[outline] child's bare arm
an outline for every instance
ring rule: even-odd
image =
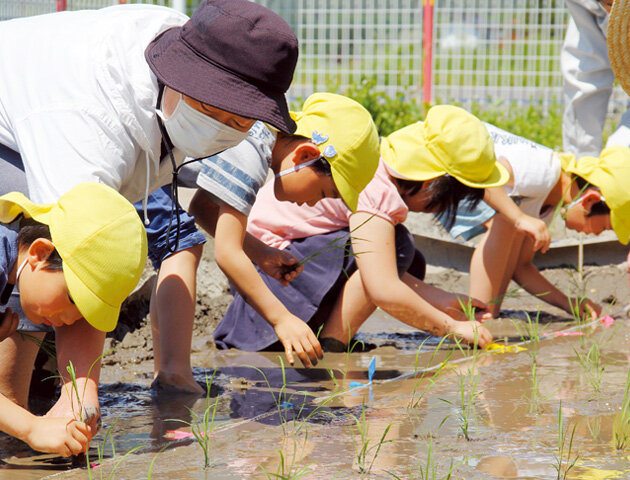
[[[324,356],[319,342],[310,327],[303,321],[289,312],[267,287],[243,249],[243,242],[245,237],[247,217],[226,204],[221,204],[220,211],[215,232],[215,260],[223,272],[227,275],[246,301],[264,318],[272,325],[285,349],[289,364],[294,364],[293,352],[294,350],[306,368],[317,363],[317,359]]]
[[[430,303],[399,278],[396,264],[395,237],[394,225],[384,219],[361,211],[350,217],[350,229],[354,232],[352,242],[361,279],[366,292],[371,302],[399,320],[411,326],[439,336],[453,335],[462,338],[469,343],[476,341],[482,347],[493,340],[490,332],[477,321],[461,322],[456,320]]]
[[[0,313],[0,342],[12,335],[16,330],[18,326],[19,322],[19,317],[17,313],[12,312],[11,308],[7,308],[4,312]]]
[[[0,430],[25,442],[35,450],[47,453],[56,453],[65,457],[87,451],[92,434],[90,427],[84,423],[68,418],[51,418],[37,417],[9,400],[0,394]]]
[[[247,232],[243,241],[243,250],[251,260],[255,263],[268,275],[285,285],[296,277],[302,270],[301,266],[296,266],[298,262],[294,256],[288,253],[268,246]],[[199,225],[214,237],[220,209],[219,205],[213,200],[208,195],[203,189],[198,189],[190,204],[189,210]]]
[[[534,247],[535,251],[540,249],[543,254],[548,250],[551,239],[550,234],[546,225],[543,221],[525,214],[519,208],[507,194],[502,187],[484,189],[484,201],[491,207],[498,212],[503,214],[515,227],[519,231],[526,233],[534,239]]]
[[[581,315],[585,315],[595,319],[601,314],[602,307],[587,298],[570,298],[543,276],[533,263],[534,250],[533,247],[533,240],[530,238],[525,238],[514,274],[514,281],[520,285],[531,294],[536,296],[548,303],[558,307],[571,314],[579,309]]]

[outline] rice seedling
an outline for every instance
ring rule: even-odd
[[[97,458],[95,463],[90,461],[89,450],[86,454],[86,462],[88,477],[89,480],[104,480],[102,479],[111,480],[116,478],[116,472],[119,466],[125,458],[134,453],[143,447],[143,444],[136,446],[117,459],[114,438],[112,433],[114,425],[111,425],[106,431],[101,444],[97,445]],[[116,460],[115,461],[110,471],[106,471],[109,470],[104,466],[105,454],[107,448],[108,440],[110,444],[112,459]],[[95,471],[97,472],[98,476],[95,476]]]
[[[278,356],[282,377],[282,386],[277,390],[272,387],[267,377],[263,371],[257,367],[248,366],[261,374],[274,401],[280,424],[285,436],[292,432],[296,434],[300,433],[311,418],[318,414],[331,414],[324,409],[330,403],[340,395],[344,393],[347,389],[333,393],[325,398],[318,399],[312,393],[299,390],[300,391],[289,392],[287,387],[286,374],[284,362],[281,356]],[[316,404],[315,408],[307,409],[307,398],[313,398],[313,404]],[[293,427],[291,431],[287,428],[292,422]],[[300,404],[296,405],[298,398],[301,399]],[[291,412],[291,418],[288,417]]]
[[[219,398],[217,397],[211,402],[211,388],[217,369],[215,369],[209,380],[206,374],[205,380],[206,386],[206,395],[204,409],[202,415],[197,414],[193,409],[188,408],[192,418],[191,422],[180,419],[169,419],[172,421],[179,422],[189,426],[192,434],[195,440],[202,450],[204,457],[204,468],[209,468],[212,464],[210,457],[210,446],[213,435],[215,419]]]
[[[531,387],[530,392],[529,403],[530,413],[540,413],[540,403],[548,398],[548,396],[543,398],[540,393],[540,384],[542,377],[539,372],[538,354],[540,341],[544,334],[544,328],[541,327],[540,320],[540,310],[538,310],[535,319],[532,319],[529,313],[525,312],[526,318],[526,323],[519,320],[513,320],[512,323],[519,333],[520,338],[524,342],[528,342],[529,346],[526,352],[531,361],[530,366],[530,381]]]
[[[459,402],[457,403],[441,397],[439,400],[446,403],[455,409],[457,413],[447,415],[440,423],[440,427],[450,418],[455,416],[461,433],[467,441],[471,441],[470,430],[472,425],[474,410],[474,403],[481,393],[478,389],[478,385],[480,376],[478,373],[474,373],[471,368],[466,372],[459,373],[458,386]]]
[[[168,444],[164,446],[155,454],[150,463],[149,468],[147,475],[147,480],[151,480],[152,478],[152,472],[156,461],[158,457],[169,445]]]
[[[580,354],[577,349],[573,348],[579,362],[587,376],[588,380],[592,387],[595,393],[601,393],[601,383],[604,372],[607,365],[603,363],[599,343],[596,341],[591,344],[591,346],[586,354]]]
[[[613,424],[613,438],[615,446],[617,450],[625,450],[630,443],[630,371],[629,369],[626,380],[624,395],[620,412],[616,414]]]
[[[473,352],[469,367],[466,371],[463,371],[458,374],[458,403],[440,397],[439,400],[453,407],[456,411],[455,417],[457,418],[459,428],[461,433],[467,441],[471,441],[470,430],[472,424],[474,412],[474,403],[481,393],[478,389],[480,376],[476,368],[478,357],[477,333],[476,331],[473,346]],[[443,418],[439,426],[441,427],[448,419],[454,416],[452,413]],[[463,353],[463,348],[459,339],[456,343],[458,349]],[[470,308],[470,300],[468,303]]]
[[[427,369],[434,365],[435,358],[440,352],[440,348],[447,338],[443,337],[435,348],[426,364],[423,368],[419,368],[419,362],[420,354],[425,343],[428,339],[423,341],[417,350],[414,363],[414,370],[416,379],[407,408],[417,408],[422,399],[427,392],[441,377],[447,369],[448,363],[455,350],[449,349],[444,360],[439,364],[438,368],[433,371]],[[420,386],[428,377],[428,381],[421,391]]]
[[[340,249],[346,250],[348,252],[343,256],[357,256],[362,253],[369,253],[367,252],[353,252],[351,248],[352,241],[366,241],[358,237],[351,236],[353,233],[373,218],[376,214],[373,214],[359,225],[352,229],[348,233],[325,244],[323,248],[301,259],[295,264],[295,268],[299,267],[316,258],[324,254]]]
[[[314,468],[312,463],[301,466],[296,465],[298,459],[299,459],[302,448],[303,449],[308,437],[305,435],[302,446],[298,447],[298,440],[294,440],[293,447],[293,452],[289,455],[285,455],[283,450],[278,450],[279,458],[279,462],[275,473],[268,471],[262,464],[260,467],[268,480],[297,480],[313,473],[314,473]]]
[[[433,441],[432,437],[429,437],[429,442],[427,448],[427,455],[425,464],[419,466],[418,475],[413,471],[410,472],[410,476],[404,478],[409,478],[409,480],[413,480],[417,479],[422,480],[451,480],[453,477],[455,468],[463,462],[454,465],[454,461],[451,457],[448,471],[442,474],[438,473],[438,470],[433,453]],[[403,478],[391,472],[386,472],[397,480],[401,480]]]
[[[393,440],[386,440],[386,436],[393,425],[393,423],[388,424],[380,436],[377,440],[370,438],[369,433],[369,423],[366,416],[366,405],[362,404],[361,413],[359,417],[350,413],[346,415],[353,420],[359,435],[359,441],[353,435],[352,439],[355,450],[355,457],[357,462],[357,466],[360,474],[370,474],[375,461],[378,456],[383,445],[393,442]]]
[[[573,455],[573,443],[577,424],[574,424],[569,435],[569,425],[565,429],[562,413],[562,405],[560,401],[558,413],[558,430],[557,453],[554,454],[555,462],[553,466],[557,473],[557,480],[566,480],[568,474],[578,461],[579,455]]]

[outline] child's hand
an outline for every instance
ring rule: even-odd
[[[453,294],[450,299],[446,307],[445,312],[454,319],[458,321],[466,321],[470,320],[466,315],[463,310],[464,307],[469,308],[474,306],[474,311],[475,319],[481,322],[492,318],[492,314],[488,310],[487,304],[477,299],[465,295]]]
[[[0,342],[12,335],[16,330],[18,326],[19,321],[19,317],[17,313],[12,312],[11,308],[7,308],[3,313],[0,313]]]
[[[280,341],[285,349],[285,353],[290,364],[294,366],[293,350],[297,354],[305,367],[308,368],[317,364],[318,359],[323,358],[323,351],[319,342],[312,330],[306,323],[297,317],[292,315],[284,318],[274,326],[275,331]]]
[[[303,268],[292,254],[276,248],[269,247],[264,258],[258,260],[257,264],[263,272],[280,282],[282,285],[286,286],[302,272]]]
[[[594,321],[601,316],[602,310],[602,306],[599,305],[587,298],[578,299],[578,298],[573,297],[569,299],[570,305],[574,307],[579,305],[579,311],[580,319],[583,320],[589,319]],[[574,314],[574,308],[568,312],[569,313]]]
[[[515,228],[519,231],[530,235],[534,241],[534,252],[540,249],[541,253],[545,253],[549,247],[551,239],[549,231],[546,224],[542,220],[523,214],[517,218],[514,224]]]
[[[462,339],[471,345],[475,343],[475,339],[478,346],[482,348],[493,341],[493,337],[487,328],[483,326],[480,322],[474,321],[469,321],[465,322],[453,322],[448,333]]]
[[[82,422],[67,418],[55,418],[35,417],[27,436],[24,440],[35,450],[47,453],[56,453],[64,457],[75,455],[86,451],[92,436],[91,432],[91,428]]]

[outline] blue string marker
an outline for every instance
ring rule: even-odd
[[[369,382],[365,383],[354,381],[349,382],[349,387],[352,388],[363,386],[367,386],[372,384],[373,377],[376,370],[376,357],[374,356],[371,360],[368,369],[368,381]]]

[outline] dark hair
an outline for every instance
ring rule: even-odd
[[[425,207],[427,211],[440,215],[446,229],[450,229],[454,223],[460,203],[467,208],[474,208],[484,198],[484,189],[470,187],[462,183],[453,176],[447,174],[436,178],[431,181],[424,192],[428,199],[428,202]],[[418,193],[422,187],[424,182],[418,181],[407,180],[395,178],[395,182],[399,185],[402,191],[403,195],[412,196]]]
[[[592,205],[590,212],[586,216],[587,218],[598,215],[605,215],[610,214],[610,209],[608,205],[602,199]],[[583,178],[577,175],[573,174],[573,178],[580,190],[580,192],[584,192],[589,187],[600,191],[599,188],[591,184]]]
[[[278,140],[286,142],[286,144],[290,146],[296,143],[312,142],[312,140],[306,137],[301,135],[293,134],[289,135],[282,132],[278,132]],[[316,172],[316,173],[325,175],[332,176],[330,163],[324,158],[320,156],[320,160],[310,165]]]
[[[17,238],[19,250],[26,249],[36,240],[39,238],[45,238],[52,241],[49,227],[30,218],[22,217],[19,223],[19,227],[20,227]],[[44,267],[46,270],[57,271],[62,270],[62,260],[56,249],[51,252]]]
[[[331,165],[325,158],[321,157],[317,161],[310,165],[316,172],[316,173],[329,176],[332,176],[331,167]]]

